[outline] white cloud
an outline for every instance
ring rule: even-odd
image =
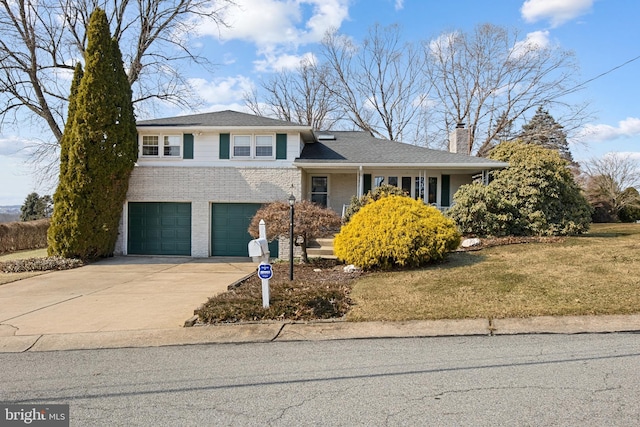
[[[616,157],[624,160],[629,159],[640,160],[640,152],[608,152],[603,156],[604,158],[611,157]]]
[[[283,44],[296,46],[320,41],[328,29],[340,27],[343,21],[348,18],[348,8],[349,0],[236,0],[237,6],[229,8],[224,16],[230,27],[219,29],[222,40],[231,40],[235,39],[247,41],[255,44],[260,48]],[[219,37],[218,28],[208,26],[200,29],[201,34]],[[310,16],[305,16],[305,12],[311,7]]]
[[[264,59],[261,59],[254,61],[255,69],[260,72],[290,70],[294,70],[300,67],[302,61],[307,61],[311,63],[316,63],[316,57],[311,53],[306,53],[302,55],[280,54],[276,54],[272,52],[264,52]]]
[[[16,136],[2,137],[0,135],[0,156],[24,157],[28,155],[30,143],[26,140],[22,138]]]
[[[631,137],[636,137],[640,136],[640,118],[629,117],[619,122],[617,127],[605,124],[587,124],[579,133],[576,137],[577,141],[588,142],[600,142],[609,141],[620,138]]]
[[[549,46],[550,43],[549,38],[549,31],[536,31],[527,34],[525,40],[517,42],[512,50],[512,54],[517,57],[521,57],[528,53],[534,52],[539,49],[543,49]]]
[[[448,33],[444,33],[433,39],[429,43],[429,52],[434,55],[439,56],[447,56],[455,46],[456,40],[460,35],[458,32],[452,32]]]
[[[396,11],[401,10],[404,8],[404,0],[396,0],[395,3],[395,9]]]
[[[230,77],[219,78],[209,81],[199,78],[190,79],[189,82],[195,92],[205,101],[207,105],[216,104],[225,104],[236,103],[242,100],[244,94],[252,90],[254,85],[251,79],[241,75]]]
[[[213,112],[229,110],[248,113],[250,114],[254,114],[244,103],[232,102],[233,103],[217,104],[213,104],[209,105],[205,108],[201,109],[199,112],[203,113],[208,112]]]
[[[223,55],[223,59],[222,63],[225,65],[229,65],[233,64],[237,62],[237,58],[233,55],[230,53],[226,53]]]
[[[521,9],[521,14],[525,21],[530,22],[536,22],[542,20],[549,20],[552,26],[556,27],[568,21],[586,13],[590,10],[595,0],[526,0]]]

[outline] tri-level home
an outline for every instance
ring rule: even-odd
[[[197,257],[222,256],[247,256],[247,243],[251,238],[247,231],[250,220],[262,204],[275,201],[286,201],[292,194],[298,200],[307,199],[341,213],[352,197],[361,195],[382,184],[397,186],[413,197],[444,209],[451,205],[453,195],[461,185],[472,182],[473,177],[486,177],[489,170],[506,167],[505,163],[467,155],[468,130],[460,126],[451,134],[449,151],[443,151],[375,138],[366,132],[356,131],[319,132],[310,127],[279,120],[233,111],[216,112],[143,121],[137,122],[139,157],[132,175],[121,222],[116,252],[121,254],[178,255]],[[277,248],[277,241],[270,246],[272,256],[285,248]]]

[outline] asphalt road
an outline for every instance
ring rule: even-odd
[[[640,334],[622,334],[546,335],[401,339],[375,339],[309,342],[280,342],[256,344],[220,344],[166,347],[0,354],[0,403],[69,403],[71,426],[151,426],[376,425],[440,425],[631,426],[640,424]]]

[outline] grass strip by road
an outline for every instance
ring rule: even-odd
[[[47,250],[45,247],[44,249],[40,249],[21,251],[0,255],[0,262],[31,258],[43,258],[47,256]],[[0,272],[0,285],[39,275],[43,274],[43,271],[30,271],[32,272],[8,273]]]
[[[640,312],[640,224],[594,224],[590,233],[582,236],[569,237],[558,243],[545,244],[537,243],[493,247],[474,252],[452,253],[445,263],[417,270],[370,274],[355,282],[350,296],[354,303],[346,318],[352,321],[386,320],[391,321],[442,319],[523,317],[549,315],[575,315],[628,314]]]

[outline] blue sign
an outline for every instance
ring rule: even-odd
[[[273,274],[272,266],[270,264],[266,263],[261,263],[258,267],[258,276],[262,279],[268,279],[272,278]]]

